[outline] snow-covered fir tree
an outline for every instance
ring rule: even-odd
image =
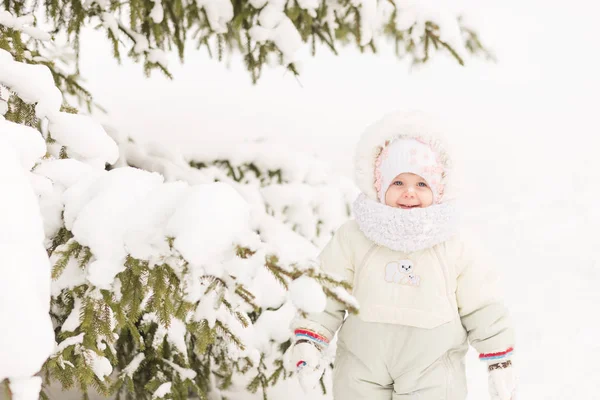
[[[53,82],[42,65],[30,70],[4,52],[0,53],[9,73],[2,75],[2,81],[14,89],[13,97],[32,88],[29,81],[47,87],[28,98],[37,104],[28,119],[44,118],[39,130],[4,120],[2,134],[25,154],[38,154],[31,172],[25,171],[39,199],[46,239],[45,244],[52,268],[52,305],[50,313],[54,322],[57,345],[42,370],[48,382],[57,380],[66,388],[76,385],[84,392],[91,388],[103,394],[122,393],[124,397],[137,399],[168,394],[171,398],[187,398],[194,392],[200,399],[230,388],[234,374],[247,374],[250,379],[247,386],[250,391],[263,390],[290,373],[284,369],[282,355],[290,335],[289,323],[297,311],[311,311],[323,307],[326,294],[352,303],[344,289],[348,284],[320,272],[312,260],[318,249],[264,212],[256,213],[231,185],[224,183],[191,184],[182,181],[166,182],[160,174],[129,167],[105,170],[105,166],[118,160],[118,146],[91,118],[59,111],[60,104],[43,95],[52,91]],[[10,81],[11,76],[31,76],[20,84]],[[260,235],[266,235],[272,239],[267,243]]]

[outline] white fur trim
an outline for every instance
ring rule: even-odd
[[[443,142],[444,135],[439,124],[433,117],[420,112],[397,112],[386,116],[368,128],[362,136],[357,145],[354,159],[355,167],[355,180],[360,190],[373,200],[379,199],[374,186],[375,180],[375,162],[385,143],[401,137],[412,138],[418,138],[429,143],[435,152],[439,154],[445,172],[441,183],[445,186],[444,196],[445,200],[449,199],[449,178],[451,167],[451,163]]]
[[[352,205],[356,221],[363,234],[372,241],[395,251],[412,252],[432,247],[449,239],[457,233],[457,213],[453,202],[447,202],[424,208],[419,208],[407,210],[391,207],[370,199],[365,194],[361,194]]]

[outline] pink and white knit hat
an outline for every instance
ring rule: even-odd
[[[444,168],[439,156],[430,145],[423,141],[415,138],[398,138],[385,146],[377,158],[375,164],[375,188],[380,202],[385,204],[385,195],[394,178],[401,173],[412,173],[421,176],[425,180],[432,190],[433,194],[434,203],[440,203],[444,188],[442,181]]]

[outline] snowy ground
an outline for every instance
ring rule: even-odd
[[[351,174],[351,151],[363,128],[388,111],[409,106],[436,112],[462,127],[455,137],[463,164],[463,196],[466,222],[480,233],[503,272],[509,306],[513,310],[518,336],[516,363],[520,377],[520,399],[596,399],[600,390],[598,375],[600,320],[595,306],[600,303],[600,243],[594,229],[600,225],[600,163],[598,153],[600,133],[596,107],[600,82],[596,72],[600,66],[583,38],[598,37],[600,30],[594,22],[597,12],[581,0],[552,9],[546,2],[509,0],[500,4],[489,1],[465,1],[501,62],[495,65],[478,62],[461,69],[445,58],[411,74],[390,55],[362,56],[348,49],[338,59],[324,52],[314,60],[307,59],[300,83],[282,71],[270,71],[255,88],[240,64],[234,60],[230,71],[200,54],[191,54],[183,68],[173,63],[174,83],[157,76],[145,81],[140,66],[99,61],[90,50],[82,66],[99,101],[111,111],[110,123],[142,141],[157,140],[184,148],[198,146],[215,135],[236,140],[259,137],[279,140],[327,158],[340,173]],[[486,373],[470,352],[468,362],[470,400],[487,399]],[[294,381],[272,390],[271,400],[319,399],[316,395],[302,395]],[[260,397],[239,394],[231,399],[248,400]],[[99,45],[93,52],[111,52]]]

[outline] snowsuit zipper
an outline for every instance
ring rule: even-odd
[[[372,254],[379,246],[375,243],[373,243],[365,254],[361,261],[358,265],[359,265],[357,269],[355,269],[355,272],[353,281],[353,285],[352,290],[353,288],[353,291],[356,286],[358,278],[362,270]]]

